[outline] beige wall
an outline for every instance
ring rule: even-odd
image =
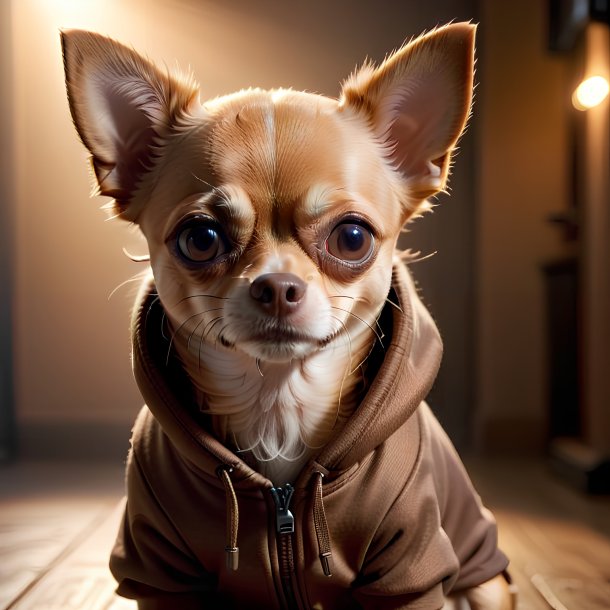
[[[129,369],[128,313],[133,292],[122,288],[109,302],[107,296],[117,285],[141,270],[122,255],[122,247],[141,253],[144,247],[129,227],[104,220],[100,200],[90,200],[85,155],[72,127],[65,98],[58,34],[58,27],[84,27],[107,33],[170,65],[192,66],[206,97],[248,86],[293,86],[335,95],[339,82],[366,54],[378,59],[408,36],[452,18],[468,18],[463,2],[447,0],[428,6],[418,2],[316,2],[292,6],[280,1],[130,0],[15,0],[12,4],[13,59],[12,90],[15,205],[15,358],[17,413],[21,423],[58,421],[129,424],[141,402]],[[468,408],[469,338],[476,337],[476,429],[480,445],[541,446],[546,417],[545,314],[541,264],[567,252],[556,231],[546,221],[548,214],[566,209],[569,181],[566,97],[569,93],[569,69],[564,58],[547,54],[545,43],[545,2],[481,0],[480,9],[478,85],[475,118],[456,165],[452,198],[443,202],[436,215],[413,227],[412,245],[441,252],[435,262],[414,268],[424,285],[434,275],[427,298],[447,339],[445,398],[459,405],[444,417],[467,429],[470,423]],[[473,246],[477,255],[475,283],[466,272],[463,283],[451,265],[461,256],[467,265]],[[605,376],[601,359],[592,375]],[[474,329],[467,307],[469,302],[476,313]],[[475,194],[477,206],[476,226],[472,223]],[[472,172],[476,178],[476,193],[471,193]],[[468,151],[476,141],[476,155]]]
[[[140,254],[144,247],[128,227],[116,222],[104,222],[103,199],[89,200],[90,185],[85,164],[86,155],[71,124],[65,96],[58,27],[83,27],[106,33],[129,44],[155,60],[193,68],[206,97],[249,86],[291,86],[336,95],[340,80],[368,55],[378,60],[407,37],[445,21],[473,17],[461,8],[469,2],[444,0],[427,7],[418,1],[397,3],[387,0],[292,3],[269,0],[256,1],[168,0],[13,0],[12,25],[14,36],[14,68],[12,85],[2,89],[13,94],[16,235],[15,312],[15,364],[18,419],[22,426],[63,422],[119,425],[128,429],[141,400],[130,376],[128,319],[132,290],[122,289],[108,302],[108,295],[117,285],[141,270],[121,253],[123,247]],[[460,189],[456,187],[451,204],[460,209]],[[37,438],[47,434],[43,426]]]
[[[132,245],[133,239],[125,226],[104,222],[104,215],[98,209],[102,201],[89,200],[90,188],[83,149],[75,136],[66,104],[57,28],[75,23],[111,29],[117,21],[110,12],[102,11],[103,2],[48,2],[32,1],[13,2],[14,64],[14,109],[16,246],[15,301],[15,360],[17,415],[21,423],[38,419],[129,420],[140,401],[134,388],[128,364],[129,344],[127,329],[128,302],[123,291],[109,302],[108,295],[118,283],[138,271],[121,253],[122,245]]]
[[[477,136],[478,213],[477,266],[477,428],[480,445],[491,449],[541,449],[546,429],[547,404],[544,290],[541,265],[568,252],[557,231],[546,221],[550,214],[567,209],[570,184],[568,142],[569,65],[564,57],[550,55],[546,48],[546,2],[523,0],[500,2],[482,0],[481,7],[479,81],[477,110],[480,114]]]

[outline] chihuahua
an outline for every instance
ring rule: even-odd
[[[465,22],[436,29],[406,44],[377,67],[368,62],[345,81],[338,99],[283,89],[268,91],[252,89],[200,103],[198,87],[191,77],[164,72],[132,50],[98,34],[75,30],[61,32],[71,114],[81,139],[89,151],[99,194],[109,196],[115,216],[138,225],[148,242],[151,276],[145,280],[134,316],[134,371],[148,405],[134,428],[129,466],[127,511],[111,564],[122,594],[138,599],[139,608],[465,608],[506,609],[512,606],[505,574],[506,560],[496,546],[494,520],[481,505],[449,443],[423,400],[436,374],[441,346],[432,321],[419,300],[396,244],[404,224],[430,208],[428,198],[446,189],[452,153],[468,119],[472,101],[475,27]],[[227,516],[227,565],[218,562],[213,543]],[[237,529],[250,531],[237,563]],[[277,517],[272,526],[261,515],[264,506]],[[431,480],[436,501],[429,505]]]

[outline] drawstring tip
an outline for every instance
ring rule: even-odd
[[[323,572],[326,577],[332,577],[332,570],[333,566],[332,555],[329,551],[320,555],[320,561],[322,566]]]
[[[229,571],[237,571],[239,562],[239,547],[225,547],[226,557],[226,566]]]

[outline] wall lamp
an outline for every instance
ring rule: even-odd
[[[572,96],[572,103],[575,108],[582,111],[592,108],[600,104],[607,97],[610,90],[610,86],[606,78],[599,76],[592,76],[582,81],[575,90]]]

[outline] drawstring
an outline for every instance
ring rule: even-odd
[[[233,470],[230,466],[219,466],[216,472],[225,489],[227,522],[226,527],[226,546],[225,546],[227,569],[234,571],[238,570],[239,556],[239,549],[237,545],[239,522],[239,508],[237,498],[230,475]],[[328,577],[332,576],[333,562],[330,535],[323,502],[323,481],[325,473],[317,469],[314,473],[316,477],[313,511],[314,525],[318,544],[319,556],[324,575]]]
[[[225,548],[227,569],[234,571],[238,570],[239,556],[239,549],[237,545],[237,541],[239,524],[239,510],[237,498],[230,476],[229,476],[233,469],[227,466],[220,466],[217,470],[217,475],[224,484],[227,510],[226,537],[226,544]]]
[[[313,513],[315,530],[318,542],[319,556],[324,575],[328,577],[332,576],[333,562],[329,530],[324,508],[322,490],[324,475],[323,471],[315,470],[315,475],[317,475]]]

